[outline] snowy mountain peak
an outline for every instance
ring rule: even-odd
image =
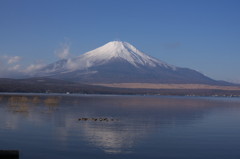
[[[104,63],[112,59],[121,59],[125,60],[136,67],[141,66],[148,66],[152,67],[161,66],[168,68],[175,69],[175,67],[168,64],[159,60],[149,56],[138,50],[137,48],[130,44],[126,42],[118,41],[112,41],[96,49],[86,53],[78,57],[78,58],[81,62],[86,61],[87,64],[84,66],[89,67],[93,65],[99,65]]]
[[[137,52],[141,52],[138,50],[132,45],[126,42],[118,41],[112,41],[110,42],[109,42],[101,47],[97,48],[99,49],[99,51],[112,53],[113,55],[113,53],[118,54],[123,54],[129,52],[127,51]]]
[[[176,70],[176,67],[168,64],[155,58],[149,56],[138,50],[137,48],[130,44],[126,42],[118,41],[112,41],[100,47],[88,52],[81,55],[75,58],[71,58],[62,60],[52,64],[43,69],[45,71],[43,72],[52,73],[58,73],[63,72],[61,73],[69,72],[77,70],[84,70],[88,69],[92,67],[100,66],[114,61],[123,61],[127,62],[133,66],[137,68],[142,67],[160,67],[173,70]]]

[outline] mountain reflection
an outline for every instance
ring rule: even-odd
[[[141,140],[144,136],[146,132],[144,131],[138,131],[138,129],[134,129],[129,127],[128,125],[124,123],[118,124],[111,124],[111,125],[104,123],[104,124],[85,122],[82,126],[82,130],[84,135],[88,141],[89,142],[97,147],[101,149],[106,153],[131,153],[131,149],[134,145],[137,140]]]
[[[177,98],[163,98],[125,97],[126,98],[118,97],[104,98],[98,97],[91,100],[84,99],[79,106],[83,106],[84,114],[90,117],[112,116],[120,120],[116,122],[103,122],[105,123],[90,121],[83,121],[79,122],[79,128],[82,133],[83,138],[93,145],[101,149],[106,153],[120,154],[127,153],[131,153],[134,146],[136,146],[139,141],[147,139],[153,133],[167,127],[178,125],[184,126],[204,117],[208,113],[216,107],[226,106],[221,101],[209,100],[204,100]]]
[[[31,126],[40,125],[39,127],[34,127],[35,132],[42,132],[44,126],[47,134],[53,138],[66,144],[71,141],[79,140],[78,144],[79,146],[85,142],[92,146],[97,148],[109,154],[116,154],[131,153],[133,149],[143,140],[147,140],[153,135],[159,132],[162,132],[168,128],[178,126],[182,127],[187,126],[202,119],[214,110],[219,108],[228,106],[227,100],[202,98],[153,97],[131,96],[65,96],[61,97],[47,96],[9,96],[4,98],[0,97],[0,115],[1,125],[0,129],[13,129],[19,132],[21,123],[27,124]],[[119,120],[100,122],[102,121],[77,121],[81,117],[93,118],[108,117]],[[239,101],[234,102],[230,100],[231,106],[239,106]],[[23,119],[22,113],[28,114]],[[50,127],[52,132],[47,133]],[[27,131],[34,131],[30,129]]]

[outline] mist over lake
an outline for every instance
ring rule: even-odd
[[[0,95],[0,150],[19,150],[21,159],[27,159],[58,158],[62,159],[75,158],[86,158],[91,159],[100,158],[148,158],[152,159],[159,158],[179,159],[202,158],[206,159],[219,158],[223,159],[236,158],[240,158],[240,129],[239,125],[240,119],[240,98],[187,97],[153,96],[132,96],[110,95],[64,95],[56,94],[52,95],[30,94],[17,94],[13,95]]]

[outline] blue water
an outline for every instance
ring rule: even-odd
[[[65,159],[73,159],[77,158],[92,159],[110,158],[139,159],[157,159],[161,158],[166,159],[211,159],[215,158],[222,159],[236,159],[240,158],[240,98],[181,97],[137,96],[75,95],[40,95],[34,94],[26,96],[20,94],[12,96],[10,95],[0,97],[0,149],[9,149],[20,150],[20,159],[50,159],[54,158]],[[92,118],[99,119],[96,121],[91,120],[83,121],[78,118]],[[109,121],[99,121],[100,118],[107,118]]]

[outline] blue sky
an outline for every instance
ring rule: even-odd
[[[150,55],[173,65],[195,69],[215,79],[240,82],[240,1],[236,0],[123,0],[119,1],[109,0],[0,0],[0,77],[6,75],[8,70],[26,69],[30,66],[45,64],[53,62],[59,59],[58,55],[61,50],[67,51],[72,57],[76,56],[100,46],[110,41],[117,40],[126,41],[132,44],[142,51]]]

